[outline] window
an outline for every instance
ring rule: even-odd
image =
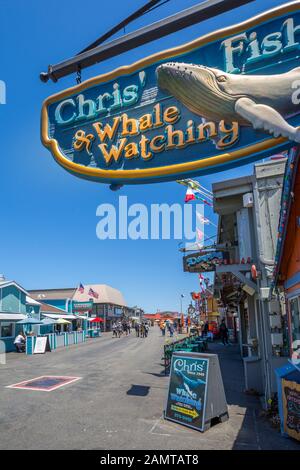
[[[8,322],[1,322],[0,325],[0,338],[6,338],[13,337],[14,335],[14,323]]]
[[[291,299],[290,302],[291,324],[292,346],[293,351],[299,354],[300,356],[300,320],[299,303],[298,296],[297,298]]]

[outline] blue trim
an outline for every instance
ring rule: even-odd
[[[299,283],[300,283],[300,272],[298,272],[295,274],[287,280],[286,281],[284,284],[285,289],[288,289]]]

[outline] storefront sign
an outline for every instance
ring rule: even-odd
[[[187,272],[197,273],[202,272],[208,272],[215,271],[217,265],[222,264],[223,260],[224,252],[213,252],[211,253],[207,253],[191,254],[183,257],[183,263],[184,271]]]
[[[290,436],[300,441],[300,384],[290,381],[283,379],[282,382],[283,411],[284,420],[283,425],[284,432]]]
[[[300,131],[296,130],[300,123],[300,70],[299,66],[300,26],[300,2],[294,2],[264,13],[245,22],[207,35],[185,45],[147,57],[131,65],[97,77],[52,96],[45,101],[42,110],[42,141],[51,151],[59,164],[74,175],[91,180],[116,184],[130,184],[156,182],[204,174],[248,163],[285,149],[294,142],[300,142]]]
[[[84,312],[91,311],[93,307],[93,302],[73,302],[73,304],[72,308],[73,312]]]
[[[202,431],[204,430],[204,414],[206,397],[209,360],[187,355],[179,355],[173,354],[171,366],[169,387],[165,417],[171,420]]]

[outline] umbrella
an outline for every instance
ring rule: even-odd
[[[90,319],[88,321],[97,323],[104,322],[104,320],[102,318],[98,317]]]
[[[40,324],[39,325],[43,324],[43,322],[34,318],[28,318],[30,317],[26,318],[17,322],[17,324],[28,325],[36,325]]]
[[[71,322],[66,320],[62,318],[58,318],[60,319],[56,320],[56,323],[59,324],[71,324]]]

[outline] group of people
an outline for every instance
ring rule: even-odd
[[[129,321],[122,321],[124,322],[119,321],[118,322],[114,322],[112,326],[113,337],[117,337],[120,338],[124,333],[126,336],[131,333],[131,325]]]
[[[169,333],[170,337],[173,337],[175,330],[177,326],[177,324],[175,325],[172,323],[168,321],[167,321],[160,324],[160,328],[162,333],[162,336],[165,336],[167,330]]]
[[[148,335],[149,330],[149,326],[148,323],[142,322],[143,323],[138,323],[136,322],[134,327],[136,332],[136,337],[146,338]]]
[[[120,338],[123,334],[128,335],[131,333],[131,329],[132,327],[130,322],[128,321],[117,321],[119,322],[114,322],[112,326],[113,337],[117,337]],[[144,338],[148,336],[149,328],[149,327],[148,323],[144,322],[141,323],[135,322],[133,329],[134,327],[136,334],[137,338],[138,337]]]

